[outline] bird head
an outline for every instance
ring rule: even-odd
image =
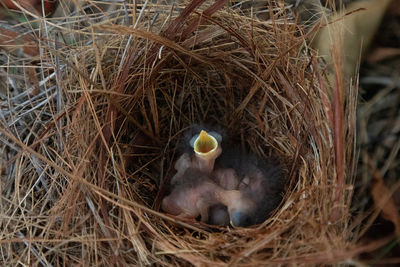
[[[254,224],[253,219],[253,215],[256,210],[256,203],[249,197],[245,195],[239,190],[220,190],[216,196],[217,200],[226,206],[229,214],[230,220],[231,225],[235,227],[245,227]]]
[[[246,227],[254,224],[254,220],[253,216],[256,210],[256,204],[253,200],[248,197],[244,196],[242,192],[240,192],[241,196],[237,199],[232,202],[228,209],[230,216],[230,222],[232,226],[237,227]]]

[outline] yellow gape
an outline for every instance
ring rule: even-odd
[[[222,150],[219,143],[220,139],[220,135],[211,131],[211,135],[204,130],[202,130],[199,135],[194,136],[190,142],[191,146],[192,146],[195,153],[195,158],[193,164],[201,171],[207,173],[211,173],[214,168],[215,159],[221,154]]]
[[[206,155],[215,151],[218,147],[218,142],[213,136],[208,134],[206,131],[202,130],[197,138],[194,143],[194,150],[196,154],[205,155]]]

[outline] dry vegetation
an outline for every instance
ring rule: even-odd
[[[174,6],[159,0],[99,5],[97,1],[80,2],[70,11],[67,6],[69,1],[59,1],[66,15],[44,19],[32,14],[33,19],[7,28],[14,32],[22,32],[1,50],[1,92],[0,134],[1,146],[0,193],[0,262],[9,264],[85,266],[100,265],[212,265],[237,264],[252,266],[267,262],[272,264],[287,263],[307,264],[351,262],[358,253],[373,249],[377,244],[358,246],[349,209],[353,191],[354,151],[354,134],[356,89],[341,82],[340,70],[336,74],[336,82],[333,86],[326,83],[324,70],[312,51],[306,45],[303,29],[295,23],[289,6],[274,2],[267,5],[266,20],[258,19],[256,10],[246,9],[220,1],[176,1]],[[246,147],[264,158],[273,154],[285,164],[290,182],[284,200],[273,216],[260,226],[244,229],[219,228],[192,221],[180,221],[159,211],[164,186],[171,173],[178,141],[186,127],[195,121],[222,125]]]

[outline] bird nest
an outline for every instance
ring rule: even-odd
[[[250,266],[265,264],[341,262],[352,256],[354,241],[349,216],[349,206],[352,193],[351,181],[354,108],[354,94],[340,82],[330,86],[326,81],[325,74],[313,52],[306,44],[302,29],[291,16],[290,7],[274,1],[266,6],[263,20],[237,5],[228,5],[223,1],[182,1],[174,5],[136,1],[136,4],[113,4],[114,9],[97,14],[95,2],[82,7],[57,20],[46,19],[41,22],[48,26],[38,30],[43,32],[33,45],[41,48],[40,54],[24,58],[25,66],[18,61],[21,51],[9,51],[1,56],[14,70],[7,68],[8,85],[2,104],[1,137],[4,163],[1,172],[1,255],[4,262],[29,264],[136,265],[221,265],[241,264]],[[244,149],[266,159],[272,156],[280,160],[286,171],[288,184],[281,204],[264,223],[247,228],[215,227],[193,220],[184,220],[163,213],[160,208],[165,186],[173,171],[173,164],[179,155],[177,148],[185,130],[194,122],[221,126]],[[23,78],[27,68],[33,68],[37,82]],[[22,92],[13,87],[28,88]]]

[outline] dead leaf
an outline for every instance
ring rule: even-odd
[[[400,54],[400,48],[381,47],[377,47],[379,48],[376,48],[369,53],[367,58],[366,60],[370,63],[375,63],[392,57],[399,56]]]
[[[396,16],[400,15],[400,6],[398,1],[393,1],[389,8],[388,7],[388,12],[387,12],[389,16]]]
[[[41,16],[42,12],[42,5],[43,3],[43,8],[46,15],[46,16],[53,12],[58,1],[56,0],[7,0],[3,0],[0,6],[1,7],[5,6],[6,8],[16,10],[23,10],[24,9],[36,15]]]
[[[28,68],[24,68],[24,73],[25,71],[27,85],[31,85],[35,88],[34,89],[30,95],[32,96],[36,95],[40,92],[39,85],[39,80],[36,73],[34,66],[30,63],[28,63],[29,67]]]
[[[344,77],[347,81],[354,76],[360,61],[360,57],[364,55],[374,36],[389,5],[392,0],[372,0],[370,1],[357,1],[348,5],[345,10],[342,10],[326,20],[326,26],[320,28],[313,41],[312,45],[326,61],[329,67],[333,65],[333,58],[331,54],[331,48],[336,45],[343,45],[344,59],[343,65]],[[334,77],[330,79],[333,81]]]
[[[23,47],[23,52],[31,56],[38,56],[39,54],[39,49],[37,45],[37,42],[35,42],[35,37],[29,34],[21,34],[4,28],[0,28],[1,31],[0,36],[0,48],[4,49],[8,51],[12,50],[19,47]]]
[[[395,228],[395,234],[398,235],[400,234],[400,217],[395,204],[392,196],[393,192],[386,187],[383,181],[383,179],[379,171],[377,169],[373,175],[371,190],[371,194],[374,202],[377,209],[381,210],[381,216],[386,220],[392,222]]]

